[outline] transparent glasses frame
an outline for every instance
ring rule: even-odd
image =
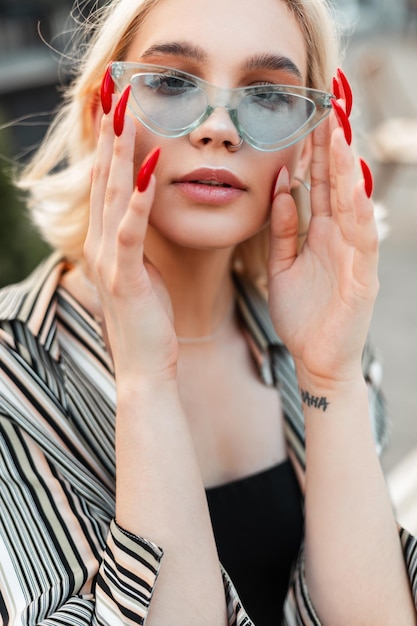
[[[159,124],[144,112],[135,98],[133,88],[129,100],[129,108],[141,123],[150,130],[160,136],[167,137],[180,137],[188,134],[204,122],[213,112],[218,107],[224,107],[227,111],[240,136],[251,146],[262,151],[276,151],[289,147],[304,138],[318,126],[327,116],[331,110],[331,100],[335,97],[327,92],[301,86],[285,85],[259,85],[227,89],[216,86],[187,72],[179,71],[174,68],[158,65],[116,61],[111,64],[111,75],[117,87],[121,92],[130,84],[133,77],[139,74],[157,74],[183,78],[202,90],[206,94],[207,106],[204,112],[188,126],[178,129],[169,129]],[[301,97],[314,105],[313,111],[309,118],[292,134],[278,141],[269,143],[262,142],[251,136],[239,122],[237,108],[242,99],[251,95],[261,94],[266,92]]]

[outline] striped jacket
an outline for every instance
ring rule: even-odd
[[[116,391],[111,361],[106,351],[98,323],[58,284],[66,263],[53,254],[24,282],[4,289],[0,294],[0,610],[3,625],[76,626],[96,625],[121,626],[144,624],[160,567],[163,563],[163,550],[144,538],[133,536],[117,525],[114,519],[115,468],[114,439]],[[236,295],[248,342],[265,384],[278,386],[284,409],[287,447],[302,481],[305,457],[303,418],[294,368],[290,356],[273,331],[265,301],[253,286],[236,277]],[[320,624],[309,597],[304,575],[303,554],[301,550],[286,601],[284,622],[287,626]],[[381,448],[386,438],[386,419],[384,405],[378,385],[378,365],[369,347],[364,350],[363,369],[368,384],[376,444]],[[250,621],[226,572],[222,569],[230,626],[250,626]],[[417,597],[417,541],[403,529],[399,529],[413,591]]]

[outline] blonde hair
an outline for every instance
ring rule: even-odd
[[[81,26],[80,32],[85,41],[78,38],[75,46],[79,55],[75,78],[65,92],[64,101],[41,146],[23,172],[17,185],[28,193],[28,204],[32,219],[46,241],[70,260],[79,260],[83,254],[83,246],[88,226],[89,214],[90,173],[93,166],[96,146],[96,133],[94,121],[94,114],[99,103],[99,94],[101,81],[108,63],[112,60],[123,60],[146,15],[162,0],[112,0]],[[333,20],[326,0],[283,0],[297,20],[305,38],[308,63],[307,87],[328,90],[338,62],[338,40]],[[236,262],[246,274],[253,278],[265,275],[268,235],[266,229],[249,240],[239,245],[236,251]]]

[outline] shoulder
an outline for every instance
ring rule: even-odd
[[[59,253],[54,253],[49,256],[39,265],[34,270],[30,275],[21,282],[4,287],[0,289],[0,323],[8,321],[17,320],[29,322],[33,316],[35,311],[46,307],[45,295],[48,300],[48,295],[52,297],[60,280],[65,262]]]
[[[0,289],[0,342],[9,346],[23,341],[26,333],[38,339],[43,343],[46,343],[47,328],[54,316],[52,311],[56,298],[56,292],[65,264],[60,254],[54,253],[48,257],[25,279],[21,282]]]

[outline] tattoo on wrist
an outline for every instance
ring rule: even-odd
[[[311,394],[305,390],[300,388],[301,399],[303,404],[305,404],[309,407],[313,407],[323,411],[324,412],[326,411],[330,403],[328,402],[327,398],[323,396],[319,397]]]

